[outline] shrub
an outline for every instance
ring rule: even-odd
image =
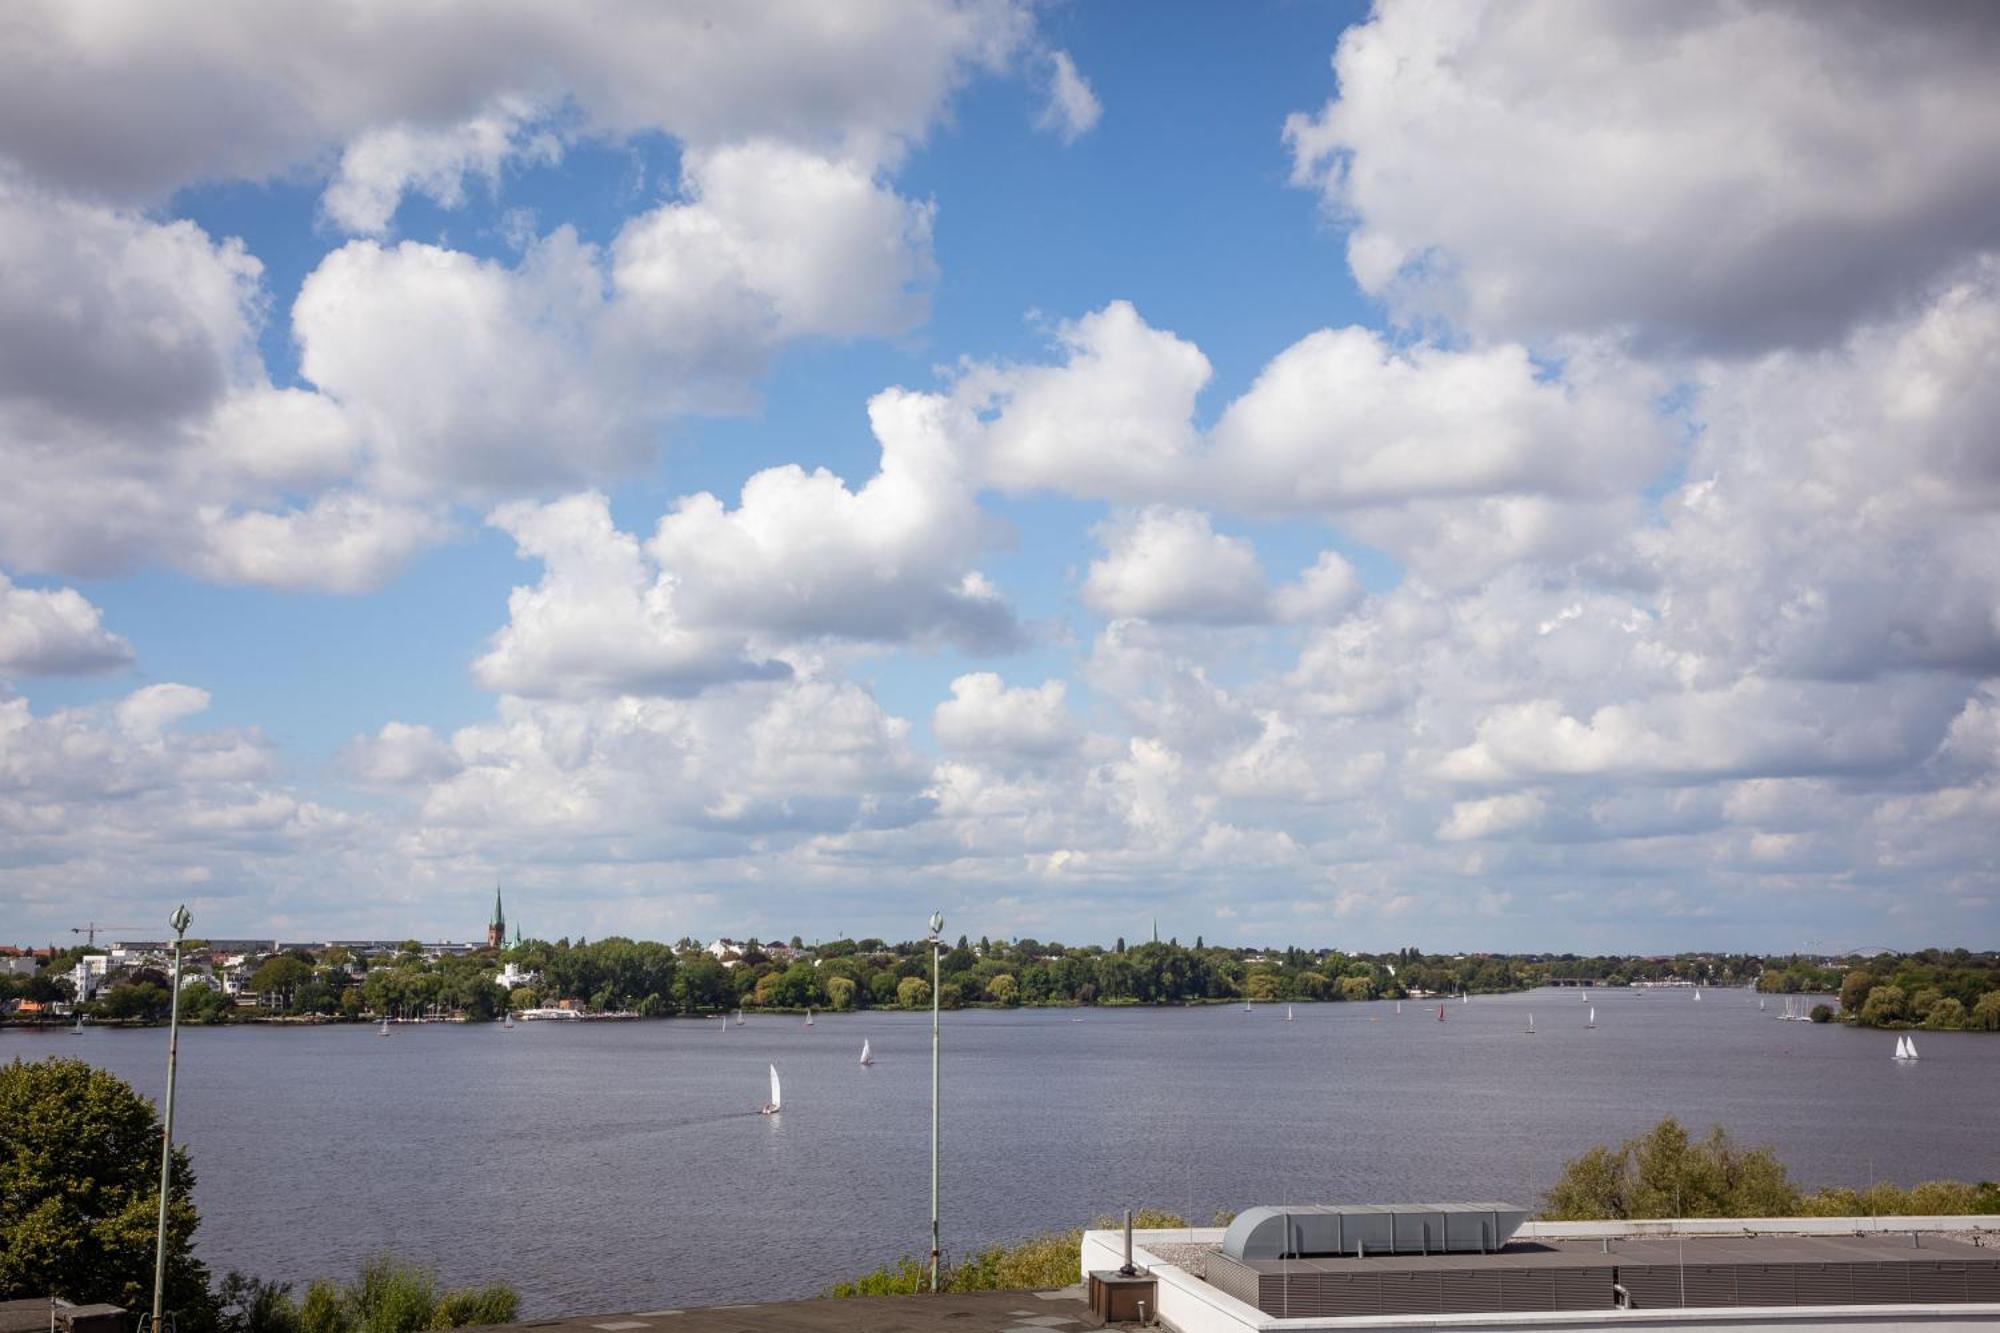
[[[1070,1286],[1082,1280],[1080,1257],[1082,1227],[1043,1234],[1024,1241],[987,1247],[956,1261],[947,1260],[940,1268],[939,1289],[945,1291],[1012,1290],[1047,1290]],[[821,1295],[832,1298],[904,1294],[929,1290],[927,1261],[907,1255],[894,1263],[825,1289]],[[1178,1228],[1188,1225],[1178,1214],[1144,1208],[1134,1212],[1133,1224],[1136,1229]],[[1099,1218],[1098,1229],[1122,1227],[1122,1219]]]

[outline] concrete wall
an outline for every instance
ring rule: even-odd
[[[2000,1330],[2000,1305],[1819,1307],[1471,1315],[1415,1315],[1353,1319],[1279,1319],[1230,1296],[1155,1255],[1149,1244],[1220,1244],[1225,1229],[1209,1228],[1134,1231],[1134,1261],[1156,1279],[1158,1318],[1178,1333],[1312,1333],[1316,1330],[1421,1329],[1502,1333],[1579,1333],[1597,1329],[1636,1333],[1652,1330],[1825,1330],[1829,1333],[1881,1333],[1894,1328],[1918,1328],[1927,1333],[1995,1333]],[[2000,1237],[2000,1216],[1930,1218],[1694,1219],[1624,1223],[1527,1223],[1517,1239],[1618,1237],[1631,1235],[1854,1234],[1858,1232],[1988,1232]],[[1123,1262],[1123,1231],[1085,1231],[1079,1252],[1083,1271],[1114,1270]]]

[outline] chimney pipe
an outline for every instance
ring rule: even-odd
[[[1128,1208],[1124,1210],[1124,1262],[1119,1271],[1121,1275],[1130,1277],[1137,1273],[1133,1260],[1132,1217],[1132,1210]]]

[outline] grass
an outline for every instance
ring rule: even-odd
[[[991,1246],[940,1266],[940,1291],[1049,1290],[1073,1285],[1081,1281],[1080,1252],[1083,1227],[1056,1232],[1046,1232],[1025,1240]],[[824,1289],[821,1295],[832,1298],[910,1294],[929,1290],[928,1264],[921,1258],[906,1255],[893,1263]],[[1134,1212],[1133,1224],[1136,1229],[1170,1229],[1189,1225],[1180,1215],[1146,1208]],[[1104,1219],[1095,1223],[1099,1229],[1122,1227],[1122,1219]]]

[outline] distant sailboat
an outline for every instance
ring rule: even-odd
[[[1526,1035],[1534,1035],[1535,1031],[1533,1015],[1529,1013],[1527,1019],[1527,1025],[1525,1031]]]
[[[1294,1016],[1292,1006],[1288,1005],[1286,1015],[1285,1021],[1289,1022],[1294,1021]]]
[[[83,1035],[84,1031],[84,1020],[83,1015],[79,1014],[74,1025],[70,1031],[70,1035]]]
[[[744,1015],[741,1009],[737,1009],[734,1014],[734,1021],[736,1025],[743,1025],[745,1021]]]
[[[1402,1004],[1400,1000],[1398,1000],[1395,1005],[1395,1013],[1399,1016],[1402,1012]]]
[[[1593,1030],[1596,1026],[1594,1006],[1589,1009],[1589,1014],[1586,1027]]]
[[[385,1037],[390,1035],[389,1028],[389,1018],[385,1015],[381,1020],[377,1035]]]
[[[1438,1006],[1437,1021],[1441,1022],[1445,1022],[1445,1008],[1442,1003]]]
[[[805,1027],[810,1027],[814,1025],[812,1009],[809,1005],[805,1021]]]
[[[510,1013],[504,1016],[502,1024],[504,1030],[512,1030],[515,1025]]]
[[[1244,1006],[1244,1012],[1247,1013],[1252,1012],[1252,1006],[1249,1000],[1246,999]]]
[[[874,1063],[868,1039],[864,1039],[864,1044],[860,1055],[859,1062],[863,1066],[869,1066]]]
[[[1469,994],[1462,990],[1461,993],[1461,1003],[1469,1003]]]
[[[1695,988],[1693,995],[1693,999],[1698,1002],[1700,1001],[1702,997],[1699,988]]]
[[[1760,1012],[1765,1011],[1766,1007],[1766,1002],[1761,996],[1758,1001],[1758,1007]]]
[[[1917,1049],[1915,1045],[1913,1037],[1905,1037],[1905,1045],[1907,1053],[1907,1058],[1914,1060],[1919,1058]]]
[[[760,1114],[769,1116],[778,1114],[781,1110],[781,1092],[779,1075],[774,1064],[769,1066],[770,1090],[769,1100],[760,1110]]]
[[[1893,1058],[1899,1061],[1914,1060],[1918,1058],[1917,1052],[1913,1041],[1907,1037],[1898,1035],[1895,1053]]]

